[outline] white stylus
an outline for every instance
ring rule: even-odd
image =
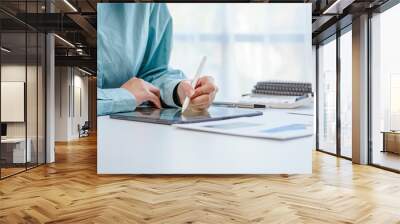
[[[193,90],[195,88],[199,78],[201,74],[207,58],[208,57],[204,56],[203,57],[200,63],[196,73],[191,83]],[[190,98],[188,97],[186,97],[182,106],[182,111],[184,112],[188,107],[190,102]]]

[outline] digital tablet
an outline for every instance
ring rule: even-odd
[[[169,125],[174,124],[195,123],[200,122],[221,120],[241,117],[245,117],[258,116],[263,114],[262,112],[254,110],[248,109],[235,108],[215,107],[210,107],[208,111],[202,112],[198,112],[182,113],[181,108],[164,108],[160,109],[149,107],[138,107],[135,111],[131,112],[121,113],[110,115],[110,118],[115,119],[135,121],[152,123],[163,124]]]

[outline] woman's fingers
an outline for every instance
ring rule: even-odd
[[[199,78],[197,84],[196,82],[196,87],[209,83],[214,83],[214,78],[211,76],[203,76]]]
[[[160,92],[158,88],[147,82],[142,79],[136,78],[131,78],[131,79],[124,83],[121,87],[127,90],[135,97],[137,105],[139,105],[146,101],[150,101],[156,106],[160,108],[161,106],[160,99]]]
[[[194,93],[191,98],[193,98],[192,99],[202,95],[210,94],[214,93],[217,89],[215,85],[211,83],[205,83],[207,84],[202,85],[195,89]]]
[[[148,101],[152,102],[156,108],[161,108],[160,95],[160,90],[156,87],[153,85],[149,83],[146,83],[146,84],[148,88]]]
[[[194,93],[191,98],[191,105],[193,108],[203,110],[209,108],[212,103],[218,90],[217,86],[214,83],[214,81],[212,77],[208,76],[204,76],[198,80]]]
[[[211,76],[202,76],[198,81],[196,85],[195,91],[191,98],[195,98],[198,96],[208,94],[213,94],[217,92],[218,90],[217,86],[215,85],[214,80]]]
[[[212,101],[212,97],[211,96],[207,94],[208,95],[202,95],[192,99],[190,103],[192,104],[190,105],[196,108],[200,108],[203,109],[208,108]]]
[[[148,98],[147,100],[153,103],[157,108],[161,108],[161,104],[159,96],[155,95],[153,92],[149,91],[148,94],[147,98]]]
[[[147,85],[150,91],[157,96],[160,97],[160,90],[156,87],[153,85],[149,83],[147,83]]]

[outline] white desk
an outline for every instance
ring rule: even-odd
[[[243,137],[193,131],[180,129],[165,125],[145,123],[112,119],[107,116],[98,117],[97,160],[97,174],[300,174],[312,172],[312,150],[314,146],[314,136],[284,141]],[[314,116],[288,114],[288,112],[307,112],[312,113],[312,108],[294,110],[280,110],[266,109],[263,116],[248,118],[271,125],[282,124],[288,124],[294,122],[313,122]]]
[[[30,138],[24,139],[26,138],[4,138],[6,139],[1,139],[1,144],[6,145],[12,145],[14,146],[12,150],[12,163],[25,163],[25,159],[26,160],[28,160],[26,162],[31,162],[31,145],[32,143]],[[26,152],[25,149],[25,141],[26,139],[28,144],[27,143]],[[5,150],[6,149],[2,149],[2,151]]]

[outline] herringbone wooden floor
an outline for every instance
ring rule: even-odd
[[[352,165],[349,161],[316,152],[314,154],[313,175],[282,175],[196,176],[97,176],[96,171],[96,139],[92,137],[67,144],[57,144],[56,163],[40,167],[10,178],[0,181],[0,223],[180,223],[375,223],[400,223],[400,175],[367,166]]]

